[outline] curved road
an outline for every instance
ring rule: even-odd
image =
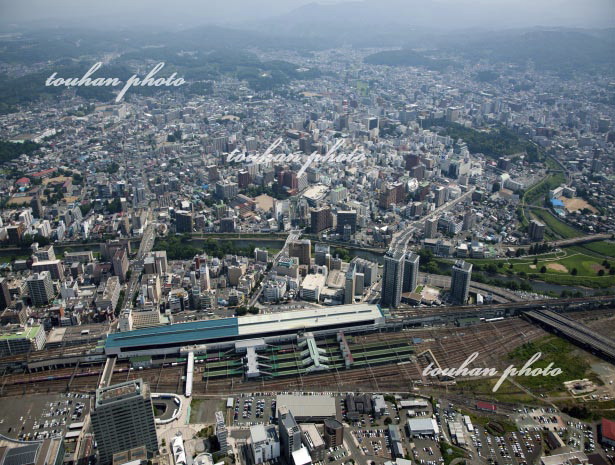
[[[545,243],[553,247],[564,247],[572,245],[610,239],[612,236],[611,234],[601,233],[599,234],[595,234],[566,239],[562,239],[553,241],[545,241]],[[510,246],[519,249],[526,249],[536,244],[527,245],[519,246],[512,245]],[[505,246],[507,244],[502,244]]]
[[[471,280],[470,285],[471,290],[487,292],[505,299],[508,301],[517,302],[525,301],[525,300],[514,293],[502,288],[489,285],[472,281]],[[419,284],[431,284],[438,287],[445,288],[450,288],[451,282],[451,276],[430,274],[421,272],[419,274]]]

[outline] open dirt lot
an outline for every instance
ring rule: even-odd
[[[595,213],[598,211],[595,208],[583,199],[581,198],[575,198],[569,199],[571,198],[562,197],[561,199],[564,204],[567,211],[572,212],[580,210],[586,208],[590,210]]]
[[[564,265],[557,263],[550,263],[546,265],[548,269],[555,271],[568,273],[568,270]]]

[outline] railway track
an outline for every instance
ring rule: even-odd
[[[476,366],[500,367],[505,361],[503,356],[518,345],[532,341],[547,333],[539,327],[519,318],[508,319],[465,327],[429,328],[416,328],[399,331],[353,335],[349,337],[349,347],[360,356],[364,353],[362,347],[380,346],[393,354],[401,350],[405,343],[414,348],[416,354],[430,350],[443,368],[459,366],[472,352],[479,352],[479,356],[475,362]],[[192,392],[196,395],[226,393],[231,390],[239,392],[249,392],[255,389],[278,391],[291,390],[332,391],[349,391],[360,389],[372,391],[387,390],[407,390],[412,382],[422,381],[421,370],[427,365],[422,358],[411,357],[407,362],[398,357],[398,363],[380,364],[376,361],[359,368],[341,369],[283,378],[260,379],[256,382],[244,380],[241,375],[219,378],[203,379],[203,370],[207,364],[197,365]],[[2,396],[70,390],[82,392],[94,392],[104,364],[60,368],[52,371],[14,374],[4,374],[2,381],[3,385]],[[118,361],[111,378],[113,384],[140,377],[159,392],[183,393],[184,364],[138,369],[129,369],[128,361]],[[334,338],[318,339],[318,344],[332,353],[336,352],[339,346]],[[294,343],[275,349],[284,354],[296,349]],[[587,312],[582,317],[589,317],[595,315]],[[600,314],[612,315],[612,311]]]
[[[513,302],[478,306],[475,305],[437,307],[419,307],[399,308],[391,311],[393,320],[414,317],[447,316],[456,314],[463,315],[463,314],[472,315],[482,311],[504,310],[512,310],[519,311],[530,310],[540,308],[565,307],[578,307],[590,305],[609,305],[615,304],[615,296],[611,295],[607,296],[598,296],[574,298],[545,299],[519,302]]]

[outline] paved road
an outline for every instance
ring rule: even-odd
[[[603,240],[610,239],[612,235],[610,234],[592,234],[573,238],[557,240],[553,241],[544,241],[549,245],[553,247],[563,247],[577,244],[581,244],[591,242]],[[512,246],[516,248],[527,249],[532,245],[525,245],[523,246]]]
[[[355,437],[351,434],[351,428],[346,424],[345,424],[343,436],[344,436],[344,444],[346,448],[350,453],[352,458],[360,465],[368,465],[368,460],[359,448],[356,443]]]
[[[155,240],[155,225],[151,223],[147,225],[147,226],[143,234],[139,249],[136,258],[131,263],[131,277],[127,287],[127,291],[125,294],[125,299],[124,308],[127,309],[132,308],[133,297],[138,287],[140,281],[140,277],[144,264],[144,259],[153,247]]]
[[[465,201],[476,190],[472,187],[469,191],[435,209],[435,210],[424,217],[409,223],[404,230],[399,231],[393,235],[390,247],[392,249],[405,249],[409,240],[417,229],[429,219],[436,217],[449,210],[459,203]]]
[[[298,230],[291,230],[290,234],[287,237],[284,245],[282,249],[277,253],[273,259],[273,265],[276,266],[280,258],[285,254],[287,254],[290,242],[298,240],[301,237],[302,231]],[[248,306],[253,306],[257,302],[259,297],[262,292],[263,288],[262,282],[255,291],[252,297],[250,298]],[[265,282],[266,278],[262,280]]]

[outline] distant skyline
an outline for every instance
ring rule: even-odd
[[[468,27],[497,28],[529,27],[538,25],[551,26],[598,28],[615,27],[615,0],[489,0],[383,0],[363,1],[347,0],[325,1],[299,0],[270,0],[258,2],[247,0],[203,1],[193,0],[146,0],[90,2],[75,0],[60,0],[51,2],[44,0],[0,0],[0,22],[4,31],[10,24],[45,26],[77,26],[106,28],[147,27],[156,27],[160,29],[180,29],[209,24],[258,27],[261,22],[284,21],[297,9],[301,7],[301,13],[314,13],[306,20],[317,21],[319,17],[328,22],[338,17],[339,11],[345,14],[340,20],[368,21],[373,18],[379,22],[431,28],[463,29]]]

